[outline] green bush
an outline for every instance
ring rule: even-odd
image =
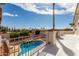
[[[9,30],[5,28],[1,28],[3,29],[0,29],[0,32],[5,33],[9,32],[7,31]]]
[[[23,31],[25,32],[20,32],[20,36],[29,36],[29,32]]]
[[[29,36],[29,32],[25,31],[27,32],[23,31],[25,32],[10,32],[9,35],[10,33],[10,38],[15,38],[21,36]]]
[[[16,32],[11,32],[10,34],[10,38],[15,38],[20,36],[20,33]]]

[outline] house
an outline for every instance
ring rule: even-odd
[[[72,25],[74,33],[74,34],[78,34],[79,36],[79,4],[78,2],[76,9],[73,21]]]
[[[1,25],[2,13],[1,3],[0,5],[0,25]]]

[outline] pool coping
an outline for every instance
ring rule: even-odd
[[[45,42],[41,44],[35,48],[34,48],[31,50],[27,52],[22,55],[19,56],[32,56],[36,53],[39,52],[37,53],[41,52],[42,48],[44,48],[44,47],[46,44],[46,42],[40,39],[37,39],[42,41]],[[33,41],[34,41],[34,40],[30,40]],[[35,41],[36,41],[37,40],[35,40]]]

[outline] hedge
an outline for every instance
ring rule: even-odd
[[[10,38],[14,38],[19,37],[20,34],[17,32],[11,32],[10,34]]]

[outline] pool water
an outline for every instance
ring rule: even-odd
[[[35,48],[43,43],[43,41],[39,40],[35,41],[33,41],[25,42],[20,45],[20,47],[21,53],[20,51],[19,56],[24,54],[27,53],[34,48]]]

